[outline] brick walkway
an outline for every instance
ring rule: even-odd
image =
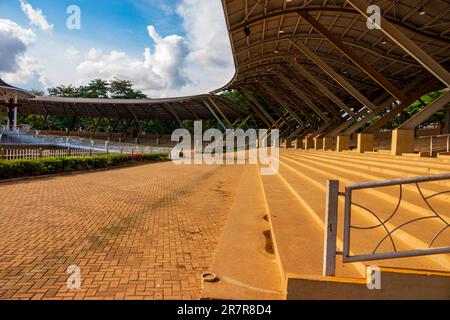
[[[209,268],[221,231],[234,198],[235,187],[241,176],[244,166],[175,166],[171,162],[103,172],[58,177],[0,185],[0,299],[199,299],[201,284],[200,275]],[[68,290],[66,282],[69,276],[66,269],[73,264],[81,269],[81,288],[77,290]]]

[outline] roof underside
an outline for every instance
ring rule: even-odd
[[[352,60],[321,32],[311,24],[311,19],[319,23],[328,32],[361,59],[363,63],[371,67],[387,81],[400,91],[410,84],[409,93],[422,86],[433,78],[432,74],[392,41],[383,34],[381,30],[370,30],[367,26],[367,20],[344,0],[222,0],[232,44],[236,68],[236,74],[233,81],[220,90],[244,88],[267,94],[267,89],[263,89],[263,83],[279,94],[286,101],[295,99],[294,88],[288,88],[279,78],[280,73],[289,79],[301,92],[318,105],[333,105],[327,96],[318,91],[304,74],[292,65],[292,61],[297,62],[345,103],[356,111],[364,106],[360,103],[331,77],[306,56],[298,47],[299,43],[307,47],[366,97],[377,104],[389,97],[385,88]],[[376,0],[363,2],[380,6],[383,16],[435,60],[448,69],[448,62],[450,55],[450,2],[443,0]],[[433,89],[442,88],[442,84],[435,82]],[[269,102],[274,96],[266,95]],[[342,111],[336,108],[336,112]]]
[[[18,98],[18,108],[19,114],[26,115],[58,116],[70,118],[78,117],[85,118],[98,118],[144,120],[154,119],[167,120],[201,120],[213,118],[212,109],[218,116],[222,112],[229,120],[234,120],[241,116],[243,112],[229,100],[221,96],[213,95],[203,95],[179,98],[161,99],[93,99],[71,98],[49,97],[31,97],[21,91]],[[0,94],[4,97],[3,101],[8,101],[14,97],[16,91],[11,86],[0,87]],[[6,112],[7,104],[0,101],[0,111]]]
[[[368,105],[363,102],[368,101],[375,107],[386,105],[386,101],[401,100],[414,92],[425,87],[430,91],[444,87],[429,71],[383,34],[381,30],[370,30],[364,17],[345,0],[222,0],[236,66],[236,75],[229,84],[215,92],[231,89],[248,89],[258,92],[269,104],[284,103],[298,108],[315,109],[315,115],[305,115],[308,121],[317,124],[331,115],[337,119],[346,117],[349,111],[356,113]],[[0,82],[0,101],[9,101],[17,95],[19,100],[19,113],[76,117],[100,117],[134,119],[172,119],[181,120],[210,119],[214,116],[211,110],[232,120],[238,118],[243,112],[228,100],[214,94],[182,98],[149,100],[107,100],[47,98],[36,97],[31,99],[29,93]],[[375,0],[363,1],[364,5],[375,4],[381,8],[383,16],[432,58],[448,70],[450,51],[450,4],[448,0]],[[361,94],[359,98],[341,86],[344,81]],[[319,58],[331,69],[332,75],[317,64]],[[305,53],[306,49],[316,56],[315,61]],[[323,90],[317,90],[321,85],[329,94],[324,94]],[[0,102],[0,110],[4,111],[6,106]]]

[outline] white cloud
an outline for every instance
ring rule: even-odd
[[[15,84],[30,85],[29,78],[38,79],[32,83],[41,83],[44,87],[48,85],[48,78],[56,85],[65,84],[82,85],[95,78],[109,79],[116,77],[130,80],[141,90],[152,97],[166,97],[199,94],[214,90],[226,84],[234,74],[234,65],[223,11],[220,0],[180,0],[177,5],[172,2],[171,7],[183,20],[182,26],[185,31],[183,36],[177,35],[161,36],[154,26],[147,26],[148,37],[154,44],[153,48],[142,44],[142,56],[134,56],[122,50],[112,50],[107,52],[86,42],[87,45],[67,43],[49,33],[39,33],[39,40],[35,41],[36,36],[32,30],[12,28],[17,34],[15,38],[19,45],[15,50],[23,55],[29,46],[28,55],[36,59],[25,59],[20,61],[21,67],[14,76],[10,73],[9,78],[16,80]],[[135,0],[139,1],[155,1],[165,4],[159,0]],[[0,34],[0,53],[3,49],[1,45],[1,31]],[[18,59],[13,59],[16,67]],[[1,72],[1,63],[5,63],[3,58],[0,64]],[[20,0],[26,5],[25,0]]]
[[[114,51],[104,54],[98,49],[92,48],[85,56],[85,60],[78,65],[77,70],[80,77],[86,81],[101,77],[106,79],[117,77],[131,80],[137,87],[151,96],[161,97],[200,94],[214,90],[226,84],[234,76],[234,66],[229,38],[222,7],[220,1],[188,0],[182,0],[177,7],[177,12],[183,20],[183,27],[186,31],[186,36],[172,35],[162,38],[153,26],[147,26],[148,34],[155,44],[154,50],[145,47],[143,57],[139,59],[131,57],[124,52]]]
[[[155,42],[155,48],[153,51],[145,47],[142,59],[138,59],[131,57],[124,52],[115,51],[105,54],[99,49],[91,48],[85,56],[86,60],[80,63],[77,68],[78,74],[85,79],[102,78],[109,79],[116,77],[131,80],[140,89],[153,94],[159,94],[154,91],[166,90],[177,90],[186,85],[190,82],[185,73],[185,61],[188,54],[186,43],[182,37],[176,35],[172,35],[162,38],[153,26],[148,26],[147,30],[150,38]]]
[[[6,73],[3,78],[6,82],[14,84],[19,83],[38,83],[45,88],[51,87],[52,83],[42,74],[45,69],[36,59],[33,59],[26,55],[17,58],[20,66],[14,73]]]
[[[22,28],[14,22],[9,20],[0,19],[0,72],[14,72],[18,67],[18,58],[26,52],[28,45],[34,41],[35,37],[33,31]]]
[[[186,62],[188,74],[195,84],[182,93],[187,94],[199,94],[218,89],[228,83],[234,75],[235,71],[233,58],[223,10],[220,0],[209,1],[197,0],[181,0],[177,9],[178,14],[183,18],[183,26],[186,31],[186,40],[189,45],[189,54]]]
[[[34,9],[26,0],[19,0],[20,2],[22,11],[25,13],[30,21],[30,24],[38,27],[43,31],[47,32],[51,32],[53,30],[54,26],[49,24],[47,20],[42,11],[42,10],[38,9]]]
[[[225,23],[223,9],[220,1],[186,0],[182,0],[177,10],[178,14],[183,18],[183,22],[184,28],[187,32],[187,39],[190,49],[190,59],[194,62],[202,65],[206,67],[214,67],[222,68],[228,71],[233,67],[232,53],[228,34]]]
[[[70,62],[75,62],[79,60],[80,58],[80,54],[81,54],[79,50],[77,50],[74,46],[70,46],[69,48],[65,50],[65,58]]]
[[[102,54],[102,50],[100,49],[95,48],[91,48],[85,56],[86,59],[90,61],[92,61],[100,58]]]
[[[5,81],[17,84],[29,82],[35,80],[44,85],[49,83],[47,79],[42,75],[43,67],[34,59],[30,58],[27,53],[28,47],[35,42],[36,36],[32,30],[23,28],[12,21],[4,19],[0,19],[0,75]]]

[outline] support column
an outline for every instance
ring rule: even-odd
[[[7,130],[11,130],[13,122],[13,117],[11,107],[7,107]]]
[[[314,139],[312,138],[305,138],[304,143],[304,149],[306,150],[313,149],[314,147]]]
[[[357,152],[360,153],[364,153],[368,151],[373,151],[373,145],[374,135],[372,134],[358,134],[357,143]]]
[[[317,150],[322,150],[323,146],[323,139],[321,138],[315,138],[314,141],[315,145],[314,143],[314,149]]]
[[[13,129],[16,130],[18,126],[18,117],[17,112],[18,114],[18,110],[17,106],[14,106],[13,111]]]
[[[295,140],[295,145],[296,143],[295,149],[302,149],[303,147],[303,140],[298,138],[296,139]]]
[[[337,143],[336,150],[340,152],[342,151],[349,150],[350,150],[350,137],[348,136],[338,136],[337,139]]]
[[[333,142],[334,142],[333,138],[329,137],[325,137],[324,139],[323,137],[323,150],[325,151],[329,150],[333,150]]]
[[[286,138],[285,141],[286,145],[286,149],[292,148],[292,139],[288,138]]]
[[[392,131],[392,136],[391,155],[401,155],[404,153],[414,153],[415,149],[415,130],[408,130],[396,129]]]

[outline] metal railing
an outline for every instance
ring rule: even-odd
[[[450,151],[450,134],[443,134],[441,135],[424,136],[418,138],[420,139],[430,139],[429,150],[430,157],[433,157],[434,155],[435,148],[436,144],[436,140],[439,139],[446,138],[446,152],[449,153]],[[443,151],[441,150],[435,150],[438,151]]]
[[[92,153],[119,154],[132,154],[155,153],[157,152],[170,154],[171,148],[157,147],[153,147],[142,145],[136,145],[116,142],[99,140],[76,137],[67,137],[48,135],[42,134],[38,131],[27,130],[27,134],[24,133],[25,127],[21,132],[13,131],[8,131],[1,134],[8,137],[14,141],[14,144],[21,144],[39,146],[46,146],[50,145],[58,147],[83,151],[88,151]]]
[[[450,229],[450,222],[445,219],[443,214],[436,210],[430,200],[440,196],[450,194],[450,190],[439,192],[426,196],[420,184],[423,183],[450,180],[450,174],[417,177],[411,178],[353,184],[346,186],[345,192],[339,192],[339,181],[328,181],[326,210],[324,258],[323,271],[323,276],[335,276],[336,256],[341,254],[344,263],[391,259],[450,253],[450,244],[445,247],[433,247],[438,239],[446,230]],[[398,203],[394,210],[384,220],[372,210],[361,204],[357,203],[353,200],[353,193],[358,190],[364,190],[394,186],[399,186]],[[434,220],[443,225],[430,241],[428,247],[415,250],[399,250],[394,236],[400,231],[412,223]],[[424,203],[425,207],[432,214],[415,218],[395,226],[391,225],[392,220],[400,214],[400,208],[404,198],[404,185],[414,185],[420,198]],[[351,254],[351,230],[368,231],[378,229],[386,233],[375,245],[371,253],[355,255]],[[338,238],[337,233],[339,201],[339,197],[344,197],[344,216],[343,249],[342,253],[336,250]],[[373,225],[364,227],[352,224],[352,210],[355,206],[365,212],[377,222]],[[390,243],[393,251],[378,253],[382,245],[387,239]],[[450,211],[450,205],[446,208]]]

